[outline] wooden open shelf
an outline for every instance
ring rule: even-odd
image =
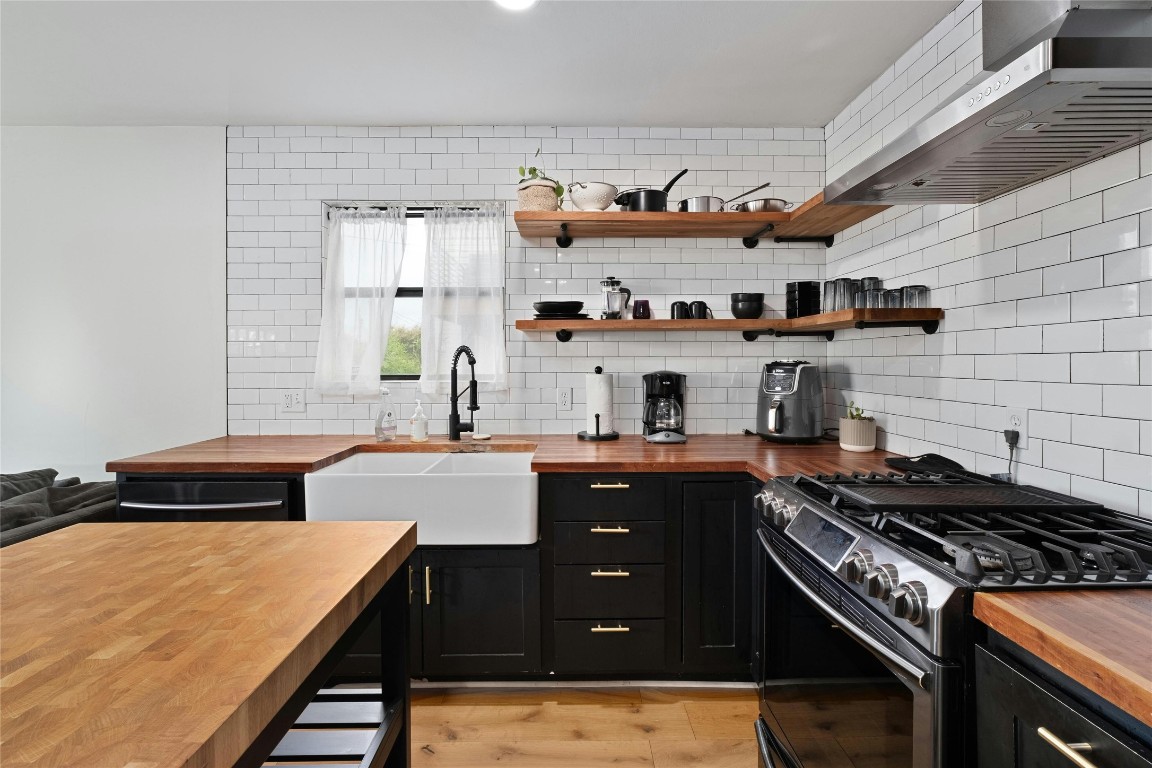
[[[526,237],[555,238],[559,247],[568,247],[574,238],[597,237],[640,238],[742,238],[746,247],[755,248],[760,238],[771,234],[779,243],[794,238],[812,239],[830,245],[835,234],[886,209],[888,206],[855,205],[833,206],[823,204],[823,193],[819,193],[792,212],[763,213],[715,212],[703,213],[605,211],[517,211],[513,216],[520,234]]]
[[[938,308],[921,308],[916,309],[853,309],[789,319],[785,318],[681,320],[660,319],[644,320],[602,320],[588,319],[566,320],[516,320],[515,327],[522,331],[555,332],[558,340],[563,342],[572,339],[573,332],[739,331],[747,341],[753,341],[762,335],[785,336],[821,336],[832,341],[836,330],[851,328],[878,327],[921,327],[927,334],[935,333],[945,312]]]

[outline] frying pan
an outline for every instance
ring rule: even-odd
[[[677,181],[689,171],[685,168],[673,178],[662,190],[641,188],[625,191],[616,197],[614,202],[629,211],[654,211],[659,212],[666,211],[667,205],[668,193]]]

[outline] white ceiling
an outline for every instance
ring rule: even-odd
[[[135,2],[47,2],[4,0],[0,9],[0,123],[12,125],[163,125],[308,124],[371,125],[483,124],[729,126],[824,125],[903,52],[957,4],[957,0],[546,0],[524,13],[507,12],[487,0],[303,0],[292,2],[143,0]]]

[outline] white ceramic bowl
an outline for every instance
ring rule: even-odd
[[[579,210],[604,210],[611,206],[619,190],[613,185],[601,182],[588,181],[590,182],[575,182],[568,185],[569,198]]]

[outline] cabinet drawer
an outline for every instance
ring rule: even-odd
[[[556,671],[563,673],[583,673],[659,671],[664,669],[665,633],[664,620],[625,620],[621,621],[555,621],[554,626]]]
[[[638,521],[613,521],[609,522],[572,522],[556,523],[554,527],[555,537],[554,559],[557,564],[610,563],[664,563],[664,522]]]
[[[637,618],[661,618],[665,615],[664,594],[664,565],[568,565],[555,567],[554,602],[554,615],[556,619]]]
[[[188,481],[172,482],[122,482],[118,484],[118,518],[123,522],[278,521],[291,519],[291,495],[288,481],[249,482],[207,481]]]
[[[665,479],[660,477],[633,477],[624,476],[594,476],[551,478],[541,484],[542,496],[542,508],[548,510],[556,521],[611,520],[663,520],[665,515]]]

